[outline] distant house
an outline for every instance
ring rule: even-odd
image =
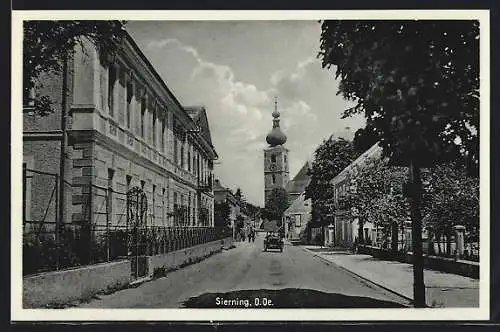
[[[305,190],[310,181],[310,176],[308,173],[310,166],[310,162],[307,161],[292,180],[287,184],[286,189],[289,199],[290,206],[288,208],[284,213],[284,219],[285,235],[290,241],[301,242],[307,241],[307,226],[311,219],[311,200],[305,198]]]
[[[290,241],[307,242],[308,235],[307,234],[307,226],[311,219],[311,199],[305,199],[305,192],[302,192],[293,202],[288,209],[284,213],[286,236]]]
[[[229,216],[231,227],[234,231],[235,227],[235,221],[237,216],[241,214],[241,210],[240,203],[230,189],[225,187],[221,184],[219,179],[215,179],[213,188],[214,196],[214,200],[215,204],[220,203],[228,203],[230,210],[230,214]]]

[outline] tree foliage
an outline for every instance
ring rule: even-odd
[[[374,128],[361,128],[356,131],[354,137],[353,142],[355,150],[359,152],[361,154],[377,143],[379,138],[377,134],[373,129]]]
[[[346,140],[342,138],[335,139],[332,135],[326,140],[324,140],[322,144],[316,149],[313,162],[309,174],[311,178],[309,185],[306,187],[305,192],[306,199],[311,198],[312,202],[312,216],[313,222],[325,224],[329,222],[328,215],[332,214],[334,210],[333,203],[333,187],[330,182],[336,176],[361,154],[355,150],[352,142]]]
[[[244,218],[240,213],[236,218],[235,222],[236,226],[236,232],[240,232],[244,227]]]
[[[409,217],[408,210],[409,212],[408,203],[403,193],[403,184],[405,180],[407,172],[405,168],[401,167],[389,166],[387,160],[379,158],[369,158],[360,166],[355,166],[348,174],[350,189],[340,200],[343,204],[345,208],[350,208],[354,216],[357,217],[361,230],[365,222],[372,222],[382,233],[384,238],[392,236],[394,231],[397,236],[397,231]]]
[[[230,226],[230,208],[229,204],[225,201],[221,202],[215,202],[214,205],[214,221],[215,227],[226,227]]]
[[[31,91],[42,84],[38,79],[41,73],[61,73],[62,65],[74,50],[76,45],[83,45],[84,37],[90,40],[100,49],[104,49],[109,52],[114,49],[124,35],[123,27],[126,22],[120,21],[25,21],[23,27],[23,88],[25,96],[29,96]],[[46,115],[53,112],[53,102],[48,95],[33,95],[27,103],[31,103],[38,115]]]
[[[458,225],[462,225],[466,227],[467,233],[474,237],[478,237],[479,219],[479,178],[469,176],[465,167],[455,162],[438,165],[434,169],[428,170],[424,173],[424,191],[423,200],[424,224],[430,228],[435,235],[451,235],[453,226]]]
[[[476,169],[478,161],[479,101],[479,22],[472,20],[462,21],[458,20],[422,21],[417,20],[397,21],[323,21],[319,56],[324,67],[336,66],[336,77],[340,79],[339,92],[345,98],[356,102],[356,106],[344,112],[344,118],[360,112],[365,115],[368,130],[376,132],[386,155],[399,164],[407,165],[410,159],[417,161],[423,166],[435,164],[440,161],[454,159],[458,156],[466,156],[470,167]]]
[[[284,211],[289,207],[288,198],[288,194],[284,188],[274,188],[271,192],[266,203],[266,205],[262,212],[264,219],[273,220],[277,220],[280,224]]]

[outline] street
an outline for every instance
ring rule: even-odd
[[[332,264],[327,263],[301,248],[286,244],[282,254],[279,250],[263,251],[263,241],[264,233],[259,233],[254,243],[242,242],[235,243],[236,248],[219,253],[200,262],[169,273],[165,276],[142,284],[135,288],[124,289],[108,295],[100,295],[86,303],[80,304],[81,308],[259,308],[309,308],[400,307],[409,305],[408,301],[375,285],[371,284]]]

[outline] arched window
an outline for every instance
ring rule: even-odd
[[[275,184],[276,182],[276,178],[274,174],[272,176],[272,184]]]
[[[276,162],[276,155],[272,154],[271,157],[271,162],[274,162],[272,163]]]

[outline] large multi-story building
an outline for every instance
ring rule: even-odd
[[[102,51],[87,39],[77,46],[60,73],[43,74],[40,78],[36,93],[50,96],[55,106],[54,112],[42,118],[34,114],[28,102],[24,108],[23,147],[23,162],[27,170],[25,180],[24,218],[28,221],[54,220],[61,216],[64,223],[79,224],[90,221],[96,224],[105,223],[117,226],[127,218],[127,192],[134,187],[141,188],[147,197],[147,225],[168,226],[213,226],[213,208],[214,200],[212,186],[213,160],[218,157],[211,139],[205,107],[183,107],[169,89],[131,37],[126,34],[121,45],[111,52]],[[61,186],[64,192],[58,199],[51,196],[52,185]],[[45,177],[29,170],[50,174]],[[49,178],[54,174],[55,182]]]

